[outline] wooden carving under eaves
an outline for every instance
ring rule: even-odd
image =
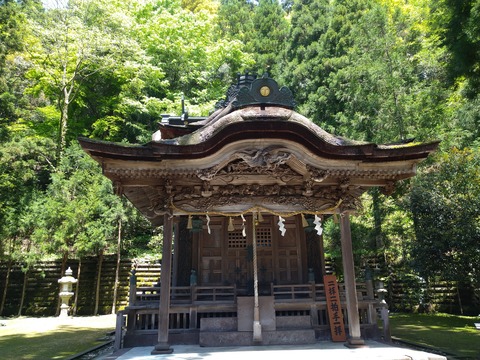
[[[360,204],[359,196],[368,189],[355,186],[341,187],[337,186],[319,187],[314,187],[310,196],[304,196],[304,189],[300,186],[288,186],[272,185],[262,186],[258,184],[246,184],[242,185],[236,185],[214,186],[206,197],[205,190],[201,187],[173,187],[171,194],[159,187],[149,193],[151,212],[157,215],[168,213],[178,214],[216,212],[242,212],[254,207],[260,207],[277,212],[289,212],[294,211],[303,212],[324,212],[330,209],[334,212],[341,205],[342,210],[356,210]]]
[[[259,206],[277,212],[323,212],[343,210],[354,211],[360,206],[359,198],[370,186],[365,182],[372,179],[384,181],[387,191],[392,191],[396,180],[412,170],[395,168],[389,169],[317,168],[298,159],[289,149],[279,146],[270,146],[263,148],[248,148],[235,153],[215,166],[198,170],[175,169],[165,170],[161,173],[145,169],[130,170],[112,169],[110,175],[115,175],[119,189],[123,181],[127,183],[134,178],[156,181],[157,185],[145,185],[146,190],[142,194],[148,198],[149,204],[147,217],[153,217],[167,213],[175,214],[204,213],[208,212],[233,213],[243,212],[250,208]],[[122,187],[127,197],[134,196],[139,187]],[[128,189],[137,189],[129,194]]]

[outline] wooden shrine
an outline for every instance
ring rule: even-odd
[[[376,310],[382,306],[368,284],[357,282],[354,271],[349,216],[359,207],[360,195],[370,188],[378,187],[387,194],[394,190],[396,182],[414,176],[417,164],[438,148],[438,143],[382,145],[349,140],[331,135],[295,111],[292,93],[268,77],[257,78],[247,74],[231,87],[216,111],[206,118],[189,118],[185,112],[179,117],[164,117],[152,141],[143,145],[126,145],[79,138],[82,148],[101,165],[105,176],[112,180],[117,193],[126,197],[156,226],[163,226],[164,237],[161,284],[141,288],[132,283],[130,305],[118,316],[127,318],[123,346],[155,345],[153,353],[169,352],[173,343],[196,343],[205,346],[266,344],[304,344],[331,337],[323,275],[327,274],[323,251],[322,219],[333,214],[340,222],[344,282],[339,284],[339,296],[349,346],[362,346],[364,337],[375,336],[377,328]]]

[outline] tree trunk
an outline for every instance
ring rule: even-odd
[[[66,144],[66,137],[68,121],[68,99],[67,101],[66,99],[64,104],[62,104],[61,115],[59,127],[59,131],[57,149],[57,165],[59,164],[62,157]]]
[[[102,271],[103,259],[104,253],[103,248],[100,252],[99,257],[98,267],[97,276],[96,286],[95,303],[94,314],[92,315],[98,315],[99,302],[100,296],[100,286]]]
[[[5,286],[2,293],[2,300],[0,304],[0,316],[3,315],[4,308],[5,306],[7,291],[9,283],[10,278],[10,274],[13,262],[11,258],[10,258],[8,262],[7,269],[5,277]]]
[[[79,259],[77,275],[77,280],[74,298],[74,302],[72,311],[72,315],[75,316],[76,316],[77,312],[78,302],[79,289],[81,273],[82,258],[80,257]]]
[[[66,137],[68,126],[68,116],[69,106],[71,99],[72,92],[74,88],[74,82],[69,82],[67,79],[67,71],[66,64],[64,64],[62,82],[63,86],[62,90],[62,94],[59,100],[59,108],[61,112],[59,124],[58,135],[58,140],[56,152],[57,158],[57,165],[59,164],[63,154],[66,144]]]
[[[119,276],[121,260],[121,249],[122,227],[122,221],[123,220],[119,219],[118,224],[118,229],[117,250],[117,254],[116,269],[115,274],[114,291],[113,295],[112,312],[110,313],[115,314],[116,312],[116,307],[118,292],[119,280]]]
[[[20,303],[18,313],[17,315],[21,317],[22,313],[25,297],[26,293],[26,289],[28,280],[28,268],[24,273],[24,278],[22,290]]]
[[[458,302],[461,316],[462,315],[464,315],[464,312],[461,297],[459,287],[459,283],[457,280],[456,285],[456,289],[458,300]]]

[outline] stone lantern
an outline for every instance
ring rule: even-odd
[[[68,315],[69,306],[68,304],[70,299],[74,294],[72,290],[73,284],[77,283],[77,279],[72,276],[72,271],[70,267],[65,271],[65,276],[58,280],[58,282],[60,285],[60,291],[59,295],[62,301],[61,308],[60,317],[67,317]]]

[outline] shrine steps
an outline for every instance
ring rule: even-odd
[[[316,342],[315,330],[311,328],[310,322],[310,318],[306,316],[298,316],[300,317],[279,318],[272,322],[266,322],[266,326],[262,326],[261,341],[254,341],[253,336],[253,331],[240,330],[238,323],[237,318],[210,318],[202,319],[199,337],[199,345],[207,347],[238,346],[267,345],[279,345],[312,344]],[[247,329],[252,329],[252,325]]]
[[[262,331],[261,341],[254,341],[253,336],[253,332],[238,331],[218,332],[201,332],[199,335],[199,345],[206,347],[217,347],[240,346],[265,345],[300,345],[313,344],[316,342],[315,335],[315,331],[312,329],[306,329],[302,330],[296,329],[291,330]]]
[[[196,331],[169,334],[169,343],[187,345],[198,344],[204,347],[246,346],[261,345],[303,345],[316,343],[315,332],[313,329],[284,329],[286,330],[262,331],[262,341],[258,342],[253,340],[253,332],[239,331],[204,331],[200,332]],[[156,344],[158,336],[155,332],[147,334],[133,334],[124,337],[123,347],[152,346]]]
[[[123,339],[123,347],[126,348],[144,346],[155,346],[158,342],[158,334],[155,330],[155,332],[143,333],[138,333],[125,335]],[[169,333],[169,344],[176,345],[195,345],[199,344],[199,330],[190,331],[172,332]]]

